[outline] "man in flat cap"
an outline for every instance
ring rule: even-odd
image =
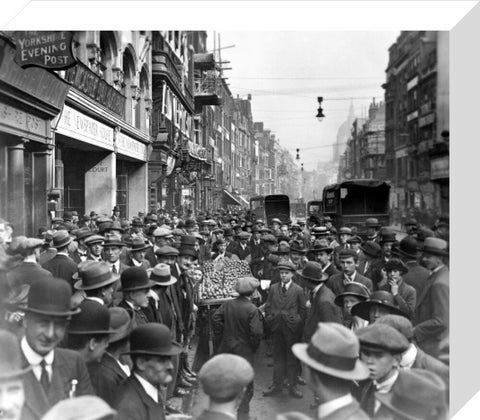
[[[331,276],[327,281],[327,286],[333,291],[336,296],[344,292],[346,284],[354,281],[365,285],[371,293],[373,290],[373,285],[370,279],[357,272],[358,255],[352,250],[346,249],[339,252],[339,259],[342,271],[342,273]]]
[[[129,378],[121,385],[114,408],[118,409],[119,420],[165,420],[164,403],[159,389],[174,380],[172,373],[173,368],[172,357],[181,353],[182,349],[181,345],[171,340],[170,330],[164,325],[156,323],[149,323],[135,328],[130,335],[130,349],[128,353],[132,360],[132,372]]]
[[[243,399],[243,396],[249,384],[253,383],[254,373],[252,366],[247,360],[240,356],[232,354],[220,354],[215,356],[204,364],[199,373],[200,382],[205,393],[209,398],[209,406],[196,418],[199,420],[228,420],[237,419],[237,409]],[[238,419],[243,418],[239,416]]]
[[[425,239],[424,245],[422,251],[422,263],[431,273],[429,278],[422,292],[417,299],[417,304],[413,318],[414,332],[414,339],[425,352],[435,357],[439,356],[441,352],[441,341],[449,338],[449,270],[445,263],[449,255],[448,248],[448,243],[442,239],[429,237]]]
[[[292,350],[296,357],[305,365],[307,384],[318,400],[319,404],[314,418],[324,420],[368,420],[369,418],[350,393],[354,381],[359,381],[368,378],[369,374],[368,368],[362,361],[358,360],[359,344],[358,339],[352,331],[337,323],[319,323],[317,330],[308,343],[300,343],[294,344]],[[282,418],[293,419],[304,418],[295,413],[285,413]]]
[[[85,363],[77,352],[70,350],[58,348],[65,335],[68,323],[72,315],[78,314],[79,310],[72,310],[70,306],[71,294],[71,288],[64,280],[48,277],[38,277],[30,288],[27,305],[19,305],[19,309],[26,313],[24,321],[25,335],[21,340],[21,354],[24,367],[32,366],[32,370],[26,374],[24,379],[25,395],[25,403],[22,414],[22,420],[28,420],[39,419],[52,406],[59,401],[77,395],[93,394],[93,391]]]
[[[103,252],[104,237],[96,234],[85,239],[84,244],[87,248],[88,251],[87,260],[98,261],[103,261],[102,250]]]
[[[302,393],[296,388],[297,363],[290,348],[293,344],[300,341],[306,312],[306,301],[303,289],[292,280],[296,270],[295,266],[290,260],[281,260],[277,265],[281,281],[271,286],[265,306],[265,320],[272,333],[274,365],[272,387],[263,393],[264,396],[277,396],[283,393],[283,382],[287,379],[290,397],[303,398]]]
[[[5,330],[0,330],[0,415],[0,419],[20,420],[22,410],[25,400],[25,394],[23,380],[25,374],[31,370],[32,366],[22,367],[21,354],[20,347],[17,338],[11,333]]]
[[[254,356],[257,349],[263,336],[263,325],[258,308],[251,301],[252,295],[259,285],[259,281],[252,277],[244,277],[238,279],[236,286],[236,290],[239,296],[233,300],[223,303],[212,316],[212,327],[215,335],[220,338],[220,344],[218,349],[218,353],[229,353],[241,356],[247,360],[253,368],[254,362]],[[243,399],[238,410],[238,420],[248,420],[249,416],[249,403],[253,396],[253,380],[248,386]]]
[[[384,411],[380,409],[381,404],[379,400],[375,398],[375,393],[385,394],[389,393],[398,377],[399,368],[402,355],[408,348],[409,344],[406,338],[394,328],[387,325],[375,323],[366,327],[357,330],[356,334],[360,342],[360,358],[368,367],[370,374],[369,379],[361,383],[356,391],[357,398],[363,410],[373,419],[381,419]]]

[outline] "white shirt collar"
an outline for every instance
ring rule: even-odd
[[[109,263],[111,262],[107,263],[110,265],[110,271],[112,271],[112,267],[114,264],[117,270],[117,273],[120,273],[120,259],[119,259],[114,263]]]
[[[92,296],[86,296],[85,298],[86,300],[90,300],[100,303],[101,305],[105,305],[105,302],[100,298]]]
[[[328,264],[327,264],[323,267],[322,272],[326,272],[324,271],[333,263],[330,261],[329,260]]]
[[[132,258],[132,261],[135,267],[139,267],[142,266],[143,262],[138,262],[136,259]]]
[[[394,373],[391,377],[380,383],[374,380],[374,384],[376,387],[376,392],[383,394],[389,393],[394,384],[397,379],[399,373],[396,369]]]
[[[158,392],[157,388],[140,376],[137,373],[133,372],[133,374],[138,380],[147,394],[148,395],[157,403],[159,402],[158,397]]]
[[[314,288],[312,292],[314,292],[311,294],[315,295],[316,295],[316,294],[321,287],[323,286],[323,282],[320,283]]]
[[[47,365],[46,369],[51,380],[52,374],[52,366],[54,359],[54,350],[51,350],[46,356],[42,356],[35,352],[28,343],[26,337],[22,337],[20,345],[25,357],[29,363],[33,368],[34,374],[40,382],[41,372],[41,368],[40,363],[44,358]]]
[[[446,265],[442,264],[440,265],[434,269],[432,271],[431,269],[431,274],[435,273],[445,266]]]
[[[289,282],[285,284],[286,289],[288,290],[292,283],[292,280],[289,281]],[[281,284],[282,289],[284,284],[282,281]]]
[[[411,369],[413,365],[415,362],[418,352],[418,350],[414,344],[412,343],[408,349],[403,353],[402,358],[400,363],[400,367],[406,369]]]
[[[60,255],[61,255],[69,257],[68,253],[66,252],[57,252],[57,256]]]
[[[350,404],[354,401],[352,396],[349,392],[348,394],[338,398],[319,405],[318,410],[318,419],[324,418],[336,411]]]
[[[348,275],[344,273],[344,277],[346,281],[351,282],[349,281],[354,282],[356,277],[357,271],[355,270],[353,274],[349,276],[346,276]]]

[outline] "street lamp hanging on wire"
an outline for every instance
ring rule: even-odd
[[[323,99],[323,97],[317,97],[317,100],[319,104],[319,108],[318,108],[316,117],[319,122],[323,121],[323,120],[325,117],[324,113],[323,115],[323,110],[321,106]]]

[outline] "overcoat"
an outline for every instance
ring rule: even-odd
[[[340,273],[330,277],[326,282],[326,284],[332,291],[336,296],[344,292],[345,288],[344,281],[344,273]],[[371,280],[357,272],[355,276],[355,281],[364,284],[368,288],[371,293],[372,291],[373,285]]]
[[[51,272],[54,277],[63,279],[67,281],[71,285],[73,290],[73,285],[74,281],[72,277],[77,271],[77,265],[71,258],[66,255],[58,254],[45,264],[43,268]]]

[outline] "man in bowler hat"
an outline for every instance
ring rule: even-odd
[[[229,354],[220,354],[215,356],[204,364],[199,373],[199,378],[204,392],[209,398],[209,406],[196,418],[199,420],[228,420],[237,419],[237,409],[244,399],[243,396],[248,386],[253,383],[254,373],[252,366],[248,361],[239,355]]]
[[[353,382],[366,379],[369,375],[368,367],[362,361],[358,360],[359,344],[358,339],[352,331],[337,323],[319,323],[317,330],[308,343],[298,343],[293,346],[292,350],[295,355],[306,367],[307,384],[317,397],[319,402],[315,419],[330,420],[368,420],[369,418],[350,393]],[[282,418],[302,418],[296,413],[285,413]]]
[[[306,312],[306,302],[303,289],[292,281],[296,268],[292,262],[282,259],[277,265],[281,281],[271,286],[265,306],[265,321],[272,332],[274,365],[273,376],[273,383],[270,389],[264,392],[263,396],[276,396],[282,394],[283,382],[287,378],[290,395],[295,398],[303,398],[302,394],[296,387],[296,375],[298,371],[296,361],[291,350],[293,344],[300,341]]]
[[[417,299],[421,294],[422,290],[427,283],[428,278],[430,274],[429,270],[419,264],[417,256],[418,252],[418,247],[419,245],[416,239],[412,236],[405,236],[400,242],[396,251],[399,257],[405,264],[408,268],[408,272],[403,275],[403,279],[406,283],[415,288]]]
[[[212,316],[212,326],[214,333],[220,340],[220,344],[218,349],[218,353],[229,353],[238,355],[244,357],[253,367],[255,353],[258,348],[263,335],[263,325],[258,308],[251,302],[251,298],[254,292],[259,286],[259,281],[251,277],[238,278],[236,286],[236,290],[239,296],[233,300],[223,303]],[[253,396],[253,380],[248,386],[238,410],[238,420],[248,420],[249,416],[249,404]]]
[[[121,385],[114,408],[118,409],[119,420],[165,420],[165,416],[162,398],[159,392],[160,387],[166,385],[174,379],[172,374],[173,366],[171,357],[182,353],[182,347],[177,343],[171,340],[171,334],[168,328],[164,325],[156,323],[149,323],[135,328],[130,335],[130,349],[128,353],[132,360],[132,372],[129,378]]]
[[[80,311],[70,309],[71,293],[71,288],[64,280],[50,277],[39,277],[31,286],[26,305],[19,305],[19,309],[25,313],[24,323],[25,329],[25,335],[21,340],[21,354],[24,367],[32,366],[32,370],[26,374],[24,379],[25,395],[25,403],[22,414],[22,420],[40,419],[45,412],[58,401],[77,395],[93,394],[93,391],[85,363],[77,352],[70,350],[58,348],[65,335],[68,323],[71,317]]]

